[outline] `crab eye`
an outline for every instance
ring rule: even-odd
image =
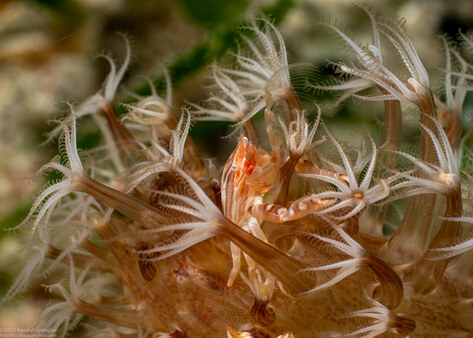
[[[239,167],[235,164],[234,163],[231,167],[232,172],[233,171],[236,171],[238,168]]]

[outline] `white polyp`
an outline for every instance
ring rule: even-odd
[[[368,48],[373,54],[380,63],[383,63],[383,57],[381,52],[379,48],[373,45],[369,45]]]
[[[408,82],[413,88],[417,95],[422,96],[426,95],[426,91],[423,85],[419,83],[416,79],[412,78],[410,78],[409,77]]]

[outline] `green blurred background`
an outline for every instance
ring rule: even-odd
[[[213,60],[229,60],[227,50],[236,50],[237,29],[256,13],[263,13],[275,21],[286,40],[290,62],[309,62],[316,65],[322,75],[330,75],[332,68],[327,66],[327,59],[335,61],[345,57],[340,43],[317,23],[322,19],[335,18],[352,29],[351,35],[363,41],[370,41],[370,28],[365,14],[351,5],[352,1],[334,0],[70,0],[0,0],[0,228],[7,228],[19,224],[27,212],[34,196],[32,192],[37,186],[26,179],[56,153],[55,143],[38,147],[45,139],[44,134],[53,127],[46,121],[65,115],[64,101],[80,102],[100,89],[108,70],[107,62],[94,58],[103,48],[111,51],[120,64],[124,54],[123,41],[114,32],[124,32],[132,39],[133,61],[125,78],[119,96],[123,102],[129,101],[129,91],[145,95],[150,91],[142,76],[149,76],[161,92],[164,87],[159,64],[167,65],[172,78],[175,96],[174,107],[180,107],[185,101],[198,102],[207,96],[200,75]],[[455,40],[459,27],[465,32],[473,27],[473,0],[374,0],[363,2],[383,15],[407,17],[408,31],[423,61],[438,73],[437,67],[442,67],[444,56],[438,34],[446,34]],[[0,306],[0,327],[32,327],[48,297],[37,286],[17,302]],[[380,115],[363,113],[368,109],[381,112],[381,106],[376,104],[364,105],[350,101],[336,112],[327,116],[330,128],[347,140],[354,136],[359,121],[376,127]],[[26,234],[0,231],[0,297],[12,281],[24,259],[20,238]],[[214,144],[205,135],[212,133],[219,137],[229,131],[228,124],[221,123],[198,124],[192,131],[205,156],[215,154]],[[97,143],[96,131],[83,128],[79,136],[79,147],[88,148]],[[227,147],[223,141],[222,152]]]

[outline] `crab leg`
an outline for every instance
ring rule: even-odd
[[[248,210],[253,217],[276,223],[282,223],[299,219],[335,203],[337,199],[331,199],[309,198],[305,196],[292,203],[289,209],[276,204],[260,204],[254,205]]]

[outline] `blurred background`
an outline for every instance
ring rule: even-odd
[[[263,13],[276,23],[286,41],[290,62],[310,62],[318,67],[322,75],[331,73],[332,68],[327,66],[328,60],[336,61],[345,58],[345,50],[332,34],[318,24],[321,20],[336,20],[351,28],[350,36],[363,41],[370,42],[371,30],[365,13],[352,5],[350,0],[70,0],[0,0],[0,228],[4,229],[19,224],[29,210],[36,186],[26,179],[55,154],[57,147],[55,143],[38,146],[45,141],[45,133],[54,127],[47,121],[65,115],[64,101],[79,103],[99,90],[109,70],[108,64],[102,59],[94,57],[104,50],[109,50],[120,65],[125,53],[123,40],[115,32],[123,32],[131,39],[133,58],[118,95],[125,102],[132,92],[145,95],[150,91],[143,76],[151,78],[159,90],[164,90],[161,65],[168,67],[172,78],[175,96],[174,107],[180,107],[185,101],[198,102],[207,96],[200,75],[213,60],[229,59],[228,50],[236,51],[238,28],[256,13]],[[372,0],[362,2],[386,17],[407,17],[409,35],[423,61],[435,74],[444,64],[444,55],[439,35],[445,34],[455,41],[459,28],[464,32],[471,31],[473,24],[473,0]],[[32,327],[48,299],[40,287],[32,287],[27,294],[16,302],[0,305],[0,327]],[[25,257],[20,239],[26,234],[0,231],[0,299],[17,274]],[[339,110],[327,117],[333,125],[351,125],[353,130],[356,122],[376,123],[374,115],[369,118],[359,112],[361,105],[341,105]],[[192,133],[204,150],[213,147],[204,136],[210,132],[223,136],[228,130],[228,125],[215,123],[207,126],[196,124]],[[83,130],[79,136],[79,147],[88,148],[97,141],[92,131]]]

